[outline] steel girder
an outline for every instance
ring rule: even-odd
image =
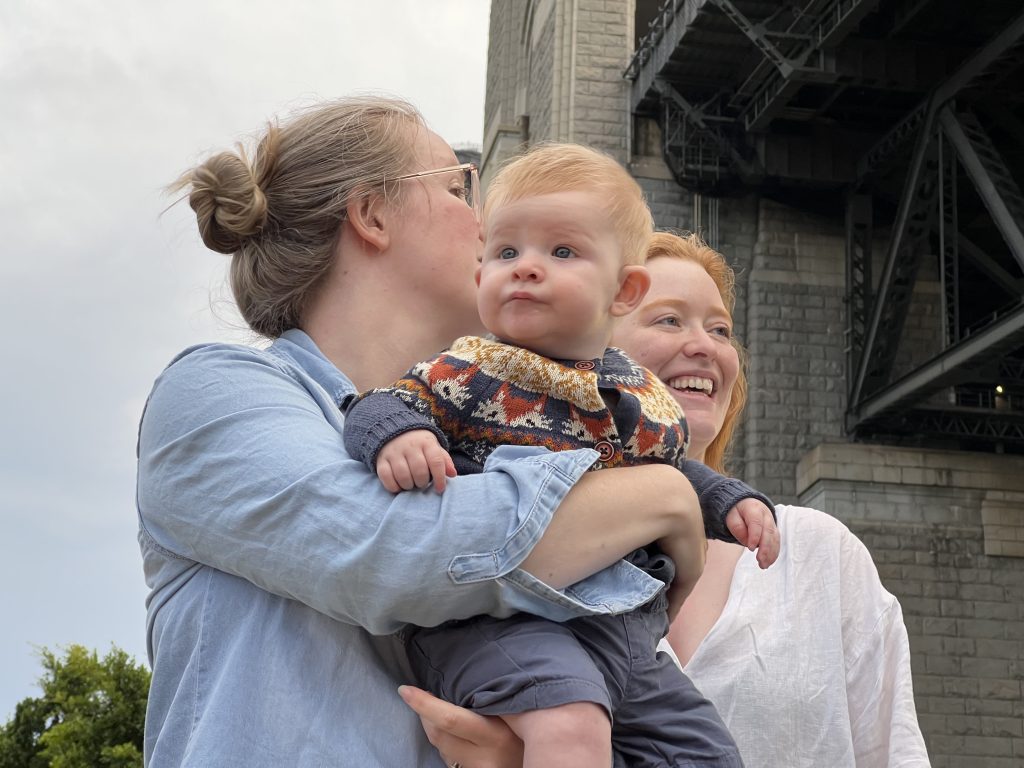
[[[1024,12],[1003,6],[1017,17],[992,31],[992,39],[972,55],[945,46],[940,57],[926,35],[917,39],[908,31],[917,24],[937,27],[926,15],[931,0],[803,0],[781,3],[765,19],[766,6],[744,0],[666,0],[626,74],[633,82],[633,108],[660,106],[665,157],[678,182],[692,189],[728,190],[738,185],[770,188],[777,194],[795,184],[847,184],[848,429],[862,437],[881,432],[902,414],[923,430],[938,417],[920,417],[924,400],[950,387],[950,401],[976,390],[992,396],[988,382],[1004,381],[1024,389],[1024,365],[1015,379],[994,361],[1002,355],[1010,366],[1024,348],[1020,314],[1024,296],[1024,197],[1003,160],[1020,161],[1016,155],[999,156],[993,138],[1003,145],[1024,133],[1011,75],[1024,67]],[[895,364],[919,269],[925,256],[938,259],[941,303],[939,355],[896,381]],[[806,138],[809,154],[823,129],[819,115],[851,131],[849,145],[836,138],[832,151],[839,153],[888,124],[892,127],[838,175],[807,164],[787,165],[788,137]],[[755,50],[757,59],[732,81],[724,81],[721,55],[704,65],[696,52],[717,39],[736,52]],[[986,417],[975,414],[972,428],[947,426],[951,434],[994,435],[1010,401],[1003,398],[1003,409],[982,429]],[[987,278],[993,282],[993,305],[1009,297],[1019,303],[978,320],[987,307],[972,291]],[[890,202],[896,212],[881,262],[873,262],[874,235]],[[1016,263],[1005,261],[986,232],[974,235],[980,210],[991,220]],[[963,62],[936,87],[932,74],[949,61]],[[909,111],[901,93],[929,93]],[[844,124],[860,104],[877,111]],[[899,198],[892,186],[894,168],[904,177]],[[885,4],[880,16],[861,25],[868,13]],[[777,131],[767,131],[774,117],[784,117]],[[887,20],[886,37],[878,37],[880,20]],[[904,109],[902,119],[894,119],[892,109]],[[901,57],[909,57],[910,65],[900,70]],[[972,109],[978,109],[988,122],[979,121]],[[866,95],[849,90],[863,85]],[[902,27],[905,40],[893,39]],[[864,37],[852,36],[863,25]]]
[[[939,164],[939,203],[941,220],[938,229],[943,330],[943,343],[946,348],[958,342],[960,338],[959,273],[959,242],[956,236],[960,229],[959,224],[957,178],[958,165],[954,156],[950,156],[946,139],[941,134],[938,138]]]
[[[914,136],[928,116],[928,109],[937,109],[953,99],[960,92],[970,87],[993,67],[999,71],[998,63],[1006,60],[1017,61],[1024,46],[1024,15],[1023,13],[935,90],[930,98],[922,101],[881,138],[873,147],[866,152],[858,166],[857,184],[868,175],[891,162],[893,157],[903,148],[910,137]]]
[[[1024,28],[1023,14],[958,70],[865,155],[859,168],[865,177],[885,163],[885,159],[917,129],[917,142],[889,245],[886,263],[868,315],[855,316],[864,304],[850,301],[850,358],[858,360],[852,372],[847,421],[849,431],[885,429],[884,423],[942,388],[976,379],[986,363],[1024,345],[1024,293],[1021,278],[1010,275],[958,232],[956,178],[958,164],[963,167],[1016,261],[1024,269],[1024,236],[1020,230],[1024,215],[1024,197],[977,118],[967,108],[953,106],[953,98],[962,90],[991,76],[990,69],[1005,75],[1004,57],[1019,58]],[[946,348],[938,357],[894,383],[889,383],[901,326],[908,310],[913,281],[929,231],[925,223],[928,209],[935,212],[932,228],[937,231],[943,293]],[[962,251],[1018,299],[1018,307],[967,338],[961,338],[958,313],[959,258]],[[853,260],[847,270],[855,272],[859,252],[851,239],[846,250]],[[992,414],[993,423],[1005,417],[1006,413]]]
[[[752,22],[743,15],[731,0],[710,0],[749,38],[771,66],[767,70],[760,66],[737,91],[732,104],[740,107],[739,119],[747,131],[764,130],[773,119],[778,116],[805,83],[835,83],[837,78],[830,50],[846,37],[878,4],[879,0],[832,0],[826,3],[811,3],[812,7],[818,6],[820,10],[803,15],[815,19],[808,27],[791,28],[781,33],[771,33],[763,23]],[[771,41],[773,34],[789,43],[788,50],[784,52]],[[753,88],[747,85],[753,81]]]
[[[998,410],[949,407],[945,409],[919,408],[906,411],[893,418],[887,425],[886,434],[895,436],[908,435],[929,435],[959,441],[974,441],[1014,448],[1019,452],[1024,446],[1024,420],[1019,413],[1009,413]]]
[[[623,74],[624,78],[633,82],[631,102],[631,111],[635,111],[650,90],[655,87],[655,80],[665,68],[676,48],[680,43],[686,30],[700,12],[700,4],[683,0],[668,0],[662,4],[656,17],[651,23],[651,29],[641,42]]]
[[[867,331],[865,324],[872,302],[872,245],[874,236],[873,223],[873,200],[869,194],[852,194],[847,197],[846,210],[846,298],[848,309],[849,326],[847,338],[847,371],[854,370],[862,357],[864,341]]]
[[[1024,198],[1014,178],[1008,172],[1005,165],[981,124],[973,113],[965,110],[956,115],[947,107],[941,111],[939,118],[945,134],[952,144],[996,225],[1018,264],[1024,270],[1024,234],[1021,230],[1021,224],[1024,220]]]
[[[936,57],[936,46],[912,45],[888,46],[883,42],[847,39],[851,31],[880,0],[810,0],[787,26],[774,17],[793,10],[793,5],[781,4],[772,18],[755,20],[746,17],[734,0],[665,0],[623,75],[632,82],[631,103],[634,111],[654,94],[658,94],[666,156],[674,157],[678,182],[689,187],[708,176],[682,159],[692,155],[706,161],[708,147],[720,146],[719,154],[729,161],[715,177],[723,182],[736,181],[749,185],[762,182],[765,157],[751,158],[761,152],[786,154],[777,147],[757,149],[757,144],[742,134],[763,131],[776,116],[802,121],[811,120],[831,104],[827,101],[814,108],[796,107],[790,103],[803,86],[811,83],[831,85],[833,100],[848,88],[884,86],[898,90],[919,91],[924,87],[914,75]],[[733,23],[763,56],[738,87],[717,95],[706,104],[698,103],[670,80],[674,52],[699,41],[713,8]],[[685,138],[688,145],[672,146],[670,137]],[[842,178],[822,177],[822,183],[835,183]],[[679,126],[668,121],[680,118],[688,124]],[[831,151],[842,153],[845,146],[837,145]],[[909,56],[911,67],[900,67]],[[673,88],[673,94],[666,93],[665,84]],[[784,170],[778,175],[790,178]]]
[[[662,133],[663,150],[666,161],[678,181],[698,187],[716,184],[725,176],[737,171],[743,179],[753,182],[763,174],[762,168],[745,159],[726,131],[733,121],[706,112],[698,106],[690,104],[668,81],[658,78],[652,84],[660,95],[663,110]]]
[[[866,393],[877,391],[889,378],[923,252],[932,228],[935,209],[937,150],[930,109],[918,138],[887,250],[887,256],[878,287],[874,295],[869,320],[864,324],[864,339],[855,338],[857,323],[851,323],[851,342],[861,353],[850,384],[850,406],[860,402]]]
[[[1015,310],[979,332],[946,349],[939,355],[888,387],[857,403],[848,413],[847,422],[851,430],[864,423],[884,420],[946,387],[969,381],[993,359],[1024,344],[1024,307],[1018,306]]]

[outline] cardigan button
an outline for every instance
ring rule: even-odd
[[[595,363],[590,360],[583,360],[575,363],[575,368],[579,370],[585,370],[583,371],[593,370],[595,367]]]
[[[598,451],[600,460],[606,463],[615,455],[616,451],[615,447],[610,441],[603,440],[595,444],[594,448]]]

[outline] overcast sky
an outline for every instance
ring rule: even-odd
[[[489,2],[485,0],[145,0],[3,0],[0,7],[0,302],[6,325],[0,365],[0,723],[6,721],[22,698],[37,694],[41,669],[36,649],[78,643],[105,653],[113,643],[145,661],[144,590],[134,505],[135,439],[138,415],[154,378],[178,349],[205,340],[245,340],[228,301],[224,277],[227,258],[203,249],[187,204],[161,214],[170,201],[160,190],[186,167],[258,129],[269,117],[322,98],[375,89],[406,96],[421,108],[433,128],[454,144],[481,143]]]

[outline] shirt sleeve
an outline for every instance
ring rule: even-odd
[[[777,521],[777,514],[774,506],[769,498],[738,479],[727,477],[716,472],[700,462],[685,458],[680,465],[680,469],[690,482],[698,497],[705,525],[705,533],[708,539],[718,539],[733,543],[737,543],[735,538],[725,525],[725,519],[730,509],[745,498],[752,498],[762,501],[770,510]]]
[[[346,413],[344,428],[344,443],[349,454],[372,471],[376,470],[377,455],[386,444],[405,432],[421,429],[431,431],[445,450],[449,450],[449,444],[446,436],[423,410],[409,405],[409,388],[403,390],[405,396],[399,396],[397,389],[384,388],[371,391],[353,401]],[[433,398],[428,388],[417,379],[412,379],[417,385],[420,400],[426,407]]]
[[[930,763],[917,718],[913,692],[908,635],[898,600],[883,587],[868,551],[856,537],[847,532],[842,553],[843,644],[847,662],[847,693],[853,745],[857,765],[890,765],[905,768],[927,768]]]
[[[137,502],[142,536],[165,562],[200,563],[248,580],[270,592],[302,602],[327,615],[383,635],[409,622],[425,626],[481,614],[500,616],[525,611],[560,620],[590,613],[611,612],[597,600],[607,599],[608,573],[596,581],[602,589],[590,600],[580,598],[586,589],[553,590],[517,568],[545,531],[557,505],[596,458],[594,450],[570,451],[491,461],[480,475],[453,478],[442,495],[429,490],[391,494],[343,449],[341,414],[327,395],[267,352],[219,345],[191,352],[170,366],[157,381],[147,403],[140,430]],[[658,586],[633,583],[627,608],[648,598]],[[147,566],[147,581],[173,582],[173,575],[162,575],[163,565]]]

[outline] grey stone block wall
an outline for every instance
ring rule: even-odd
[[[628,121],[624,120],[628,94],[628,83],[621,77],[632,53],[631,24],[632,4],[599,0],[576,0],[576,35],[574,51],[573,114],[571,135],[567,139],[605,150],[624,163],[628,160],[627,151]]]
[[[485,177],[522,147],[499,140],[502,133],[512,134],[522,127],[521,116],[527,116],[530,128],[524,134],[530,144],[545,141],[573,141],[600,148],[626,163],[628,146],[629,124],[623,118],[626,109],[628,85],[621,76],[631,54],[631,5],[603,0],[575,0],[574,4],[558,0],[511,0],[492,4],[485,109],[485,132],[482,163]]]
[[[767,200],[761,199],[751,265],[745,274],[746,340],[750,353],[749,375],[750,395],[743,435],[744,479],[779,501],[794,501],[796,466],[802,455],[820,442],[842,437],[846,387],[845,370],[844,236],[841,223],[823,220]]]
[[[552,114],[553,62],[556,21],[552,13],[542,24],[541,30],[537,36],[538,47],[530,52],[530,78],[526,91],[526,113],[529,117],[528,141],[533,142],[553,137]],[[538,19],[534,23],[541,23]]]
[[[517,72],[520,53],[517,49],[519,25],[516,20],[521,18],[527,0],[503,0],[503,2],[492,3],[490,8],[488,54],[488,60],[486,72],[485,108],[485,132],[488,118],[492,118],[499,113],[514,108],[516,87],[518,79]]]
[[[518,152],[522,142],[522,126],[517,120],[521,105],[520,91],[527,62],[522,41],[522,22],[529,0],[507,0],[499,3],[492,3],[490,9],[488,53],[485,100],[484,133],[481,157],[481,180],[485,190],[490,177],[504,161]]]
[[[1024,502],[1024,458],[962,452],[899,448],[843,443],[822,443],[800,461],[797,487],[800,502],[841,518],[868,546],[885,586],[899,598],[910,638],[917,712],[935,768],[970,766],[1006,768],[1024,763],[1024,557],[1000,555],[992,535],[1009,536],[1001,522],[1024,548],[1024,521],[1018,512]],[[1013,503],[1018,513],[1007,518],[985,514],[993,505],[1004,509]]]

